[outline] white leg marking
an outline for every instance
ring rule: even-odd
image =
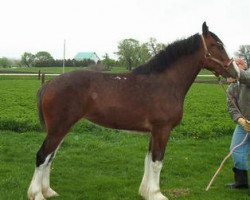
[[[47,198],[55,196],[59,196],[54,190],[50,188],[50,174],[51,162],[44,168],[44,172],[42,180],[42,193],[45,198]]]
[[[42,193],[45,198],[51,198],[49,197],[59,196],[58,193],[53,190],[50,186],[50,172],[52,161],[48,163],[44,168],[43,176],[42,181]],[[50,153],[49,157],[50,156],[48,160],[49,162],[49,159],[54,159],[54,157],[55,157],[58,150],[60,146],[63,141],[63,139],[60,144],[54,152],[54,154],[52,158],[50,157],[52,156]],[[47,161],[47,158],[46,159]]]
[[[51,198],[49,197],[59,196],[58,193],[53,190],[50,186],[50,172],[52,161],[49,163],[48,164],[44,169],[44,174],[42,182],[42,192],[45,198]],[[59,144],[57,148],[55,151],[52,159],[54,159],[55,156],[60,146]],[[62,140],[60,144],[61,144],[63,140]]]
[[[148,153],[145,158],[144,165],[144,173],[143,178],[139,189],[139,193],[142,197],[147,191],[148,180],[149,172],[149,161],[150,157]]]
[[[147,200],[167,200],[167,199],[160,191],[160,185],[159,187],[160,179],[160,174],[162,167],[162,162],[160,161],[156,161],[154,162],[153,163],[151,154],[149,154],[146,156],[145,163],[145,170],[143,178],[139,191],[140,195],[144,197]]]
[[[50,186],[50,169],[51,163],[48,164],[48,165],[44,167],[44,171],[42,179],[42,190],[47,190]]]
[[[41,184],[43,173],[42,173],[43,171],[42,166],[38,166],[40,167],[36,167],[31,183],[28,190],[28,196],[29,200],[44,200],[44,198],[41,191]]]
[[[28,190],[28,198],[31,200],[43,200],[45,199],[42,193],[42,188],[43,178],[46,168],[48,165],[49,159],[50,161],[51,154],[46,157],[45,162],[38,167],[36,167],[31,183]]]

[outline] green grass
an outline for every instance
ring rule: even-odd
[[[30,68],[26,67],[19,67],[15,68],[0,68],[0,71],[3,72],[14,72],[19,73],[17,72],[21,73],[19,72],[26,73],[38,73],[40,69],[41,71],[41,73],[54,73],[58,74],[57,73],[61,74],[63,71],[62,67],[28,67]],[[67,72],[80,69],[84,69],[85,68],[75,67],[65,67],[65,72]]]
[[[202,75],[213,75],[213,73],[212,72],[207,70],[208,69],[202,69],[199,74]]]
[[[113,73],[125,73],[129,71],[124,67],[113,67],[110,72]]]
[[[63,68],[61,67],[26,67],[19,67],[17,68],[0,68],[0,72],[2,73],[6,72],[11,73],[9,72],[16,73],[38,73],[40,69],[41,73],[51,73],[60,74],[63,72]],[[128,70],[126,68],[122,67],[113,67],[111,71],[107,71],[109,72],[116,73],[121,73],[128,72]],[[82,67],[65,67],[65,72],[68,72],[78,70],[86,70],[86,68]]]
[[[58,153],[52,167],[51,182],[52,186],[61,196],[53,199],[77,200],[84,199],[113,200],[119,199],[126,200],[135,199],[142,200],[137,194],[138,189],[143,173],[143,169],[144,157],[146,153],[148,144],[148,136],[142,135],[133,135],[110,130],[101,132],[92,132],[78,133],[72,132],[67,136]],[[188,139],[170,139],[161,176],[161,188],[164,194],[171,199],[210,200],[223,199],[232,200],[236,199],[240,200],[246,199],[247,195],[247,191],[231,191],[223,186],[232,180],[231,162],[227,162],[222,171],[217,178],[210,191],[206,193],[205,189],[212,176],[218,167],[221,161],[228,152],[230,140],[230,136],[226,136],[221,139],[198,140],[190,138]],[[38,132],[29,132],[18,134],[7,131],[1,131],[0,134],[0,173],[1,177],[0,182],[0,198],[6,200],[26,199],[26,191],[31,180],[34,169],[35,158],[35,154],[42,142],[45,135]]]
[[[14,77],[15,78],[9,77],[0,77],[0,89],[1,93],[0,98],[0,130],[24,131],[33,130],[39,130],[40,128],[37,117],[36,104],[36,95],[37,91],[40,86],[40,82],[33,77],[25,78],[25,79]]]

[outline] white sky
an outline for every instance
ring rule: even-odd
[[[232,54],[238,50],[239,45],[246,44],[250,44],[250,28],[249,24],[250,16],[250,0],[69,0],[0,0],[0,23],[1,27],[0,36],[0,57],[4,57],[19,58],[25,51],[35,53],[42,50],[50,52],[54,58],[62,58],[63,52],[63,40],[66,39],[66,58],[73,58],[76,53],[80,51],[95,51],[101,57],[106,52],[112,57],[113,52],[117,51],[118,42],[127,38],[133,38],[143,42],[148,41],[150,37],[156,38],[158,42],[170,43],[177,39],[190,36],[201,31],[202,21],[206,21],[210,30],[219,36],[226,46],[228,51]]]

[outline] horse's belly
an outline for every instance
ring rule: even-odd
[[[139,115],[136,113],[125,111],[120,110],[120,111],[113,110],[111,109],[112,110],[100,111],[89,113],[86,117],[87,119],[97,124],[110,128],[128,130],[148,131],[150,131],[150,126],[147,120],[143,119],[143,115]]]

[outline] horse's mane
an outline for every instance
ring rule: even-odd
[[[172,64],[179,58],[183,56],[190,55],[197,51],[200,47],[201,41],[201,37],[198,33],[186,39],[180,40],[178,40],[168,45],[165,49],[160,51],[160,52],[147,62],[146,63],[139,66],[133,70],[132,69],[132,73],[137,74],[145,74],[158,73],[162,72],[166,69]]]

